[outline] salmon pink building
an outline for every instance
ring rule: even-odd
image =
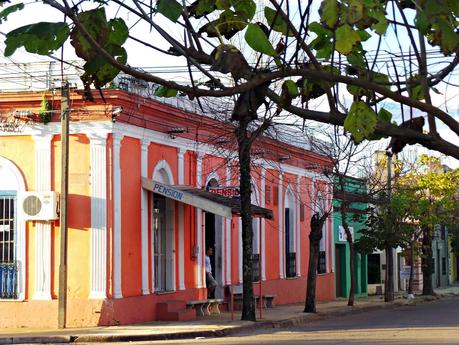
[[[92,102],[85,99],[82,91],[75,90],[70,93],[68,232],[67,326],[115,325],[163,319],[165,312],[158,306],[167,301],[191,301],[206,299],[204,259],[206,245],[214,247],[213,272],[218,284],[215,296],[227,303],[229,286],[242,283],[242,240],[237,198],[238,173],[230,122],[222,122],[165,100],[144,97],[118,89],[107,89]],[[59,198],[61,179],[60,91],[54,92],[7,92],[0,95],[0,327],[57,327],[60,243]],[[305,297],[309,249],[309,221],[317,203],[329,207],[331,188],[321,171],[331,165],[329,160],[306,147],[264,137],[258,142],[253,167],[253,201],[256,217],[253,222],[254,240],[254,289],[256,294],[261,283],[262,293],[275,295],[274,305],[303,301]],[[331,217],[324,226],[317,280],[317,299],[324,300],[334,299],[333,246]],[[51,114],[50,123],[42,123],[43,114]],[[192,318],[193,311],[185,311],[180,314]],[[40,104],[45,96],[50,107]]]

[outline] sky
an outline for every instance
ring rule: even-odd
[[[162,54],[158,54],[150,49],[146,49],[135,42],[128,41],[125,45],[128,55],[128,63],[133,66],[141,67],[148,70],[152,69],[160,76],[178,81],[189,80],[186,71],[184,62],[181,58],[166,57]],[[38,21],[63,21],[63,15],[50,7],[35,1],[28,1],[24,10],[20,12],[11,14],[7,21],[0,24],[0,33],[5,33],[17,27]],[[443,84],[438,86],[439,94],[432,92],[433,103],[455,116],[459,120],[459,87]],[[156,44],[160,41],[160,37],[151,32],[149,26],[137,23],[135,18],[124,13],[118,7],[112,7],[108,16],[110,18],[116,15],[123,17],[130,28],[131,32],[141,33],[143,37],[149,37],[150,41]],[[10,58],[1,58],[0,63],[20,63],[40,61],[48,61],[50,58],[30,54],[20,49]],[[179,38],[183,33],[177,31],[173,23],[159,15],[154,18],[167,32]],[[459,142],[459,138],[443,124],[439,123],[438,129],[441,135],[454,143]],[[56,52],[55,57],[63,55],[65,60],[74,60],[76,57],[71,46],[67,43],[63,51]],[[389,51],[396,42],[389,32],[381,43],[382,51]],[[399,105],[389,101],[385,106],[389,110],[393,111],[394,117],[399,119],[400,115]],[[453,167],[459,167],[459,160],[448,159],[444,162]],[[453,72],[448,82],[459,84],[457,72]],[[324,100],[317,100],[314,105],[320,110],[325,104]],[[348,104],[352,101],[349,96],[343,93],[342,100]],[[368,44],[367,49],[371,55],[371,50],[375,48],[375,42]],[[316,13],[319,1],[313,1],[313,12]],[[169,47],[166,43],[159,46],[167,51]],[[0,36],[0,50],[4,49],[3,41]],[[433,62],[442,63],[439,57]],[[402,37],[401,44],[407,39]],[[20,1],[12,1],[12,5]],[[42,14],[46,13],[45,19]]]

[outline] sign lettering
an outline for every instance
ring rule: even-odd
[[[183,192],[174,189],[156,182],[155,182],[153,190],[153,192],[157,193],[176,200],[181,201],[183,197]]]

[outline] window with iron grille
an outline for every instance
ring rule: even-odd
[[[17,299],[17,273],[16,250],[16,206],[16,193],[4,192],[0,194],[0,298],[5,299]]]
[[[260,255],[258,254],[253,254],[252,259],[252,264],[253,262],[252,269],[252,281],[255,282],[259,281],[260,279]]]
[[[324,251],[320,251],[319,254],[318,264],[317,273],[320,274],[326,273],[326,252]]]

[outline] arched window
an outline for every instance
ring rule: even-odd
[[[10,161],[0,156],[0,283],[0,299],[24,299],[25,283],[25,221],[20,218],[20,213],[17,209],[17,198],[18,194],[25,190],[25,183],[21,173],[17,167]]]
[[[294,195],[290,186],[286,190],[284,205],[284,232],[285,262],[285,267],[286,277],[296,277],[296,254],[295,221],[296,213],[295,200]]]
[[[175,201],[162,195],[153,193],[153,210],[152,221],[153,243],[153,257],[154,289],[156,292],[167,291],[171,291],[175,290],[175,273],[174,264],[175,260],[174,253],[175,205]],[[173,184],[173,176],[169,165],[163,160],[156,165],[153,175],[153,180],[169,185]]]

